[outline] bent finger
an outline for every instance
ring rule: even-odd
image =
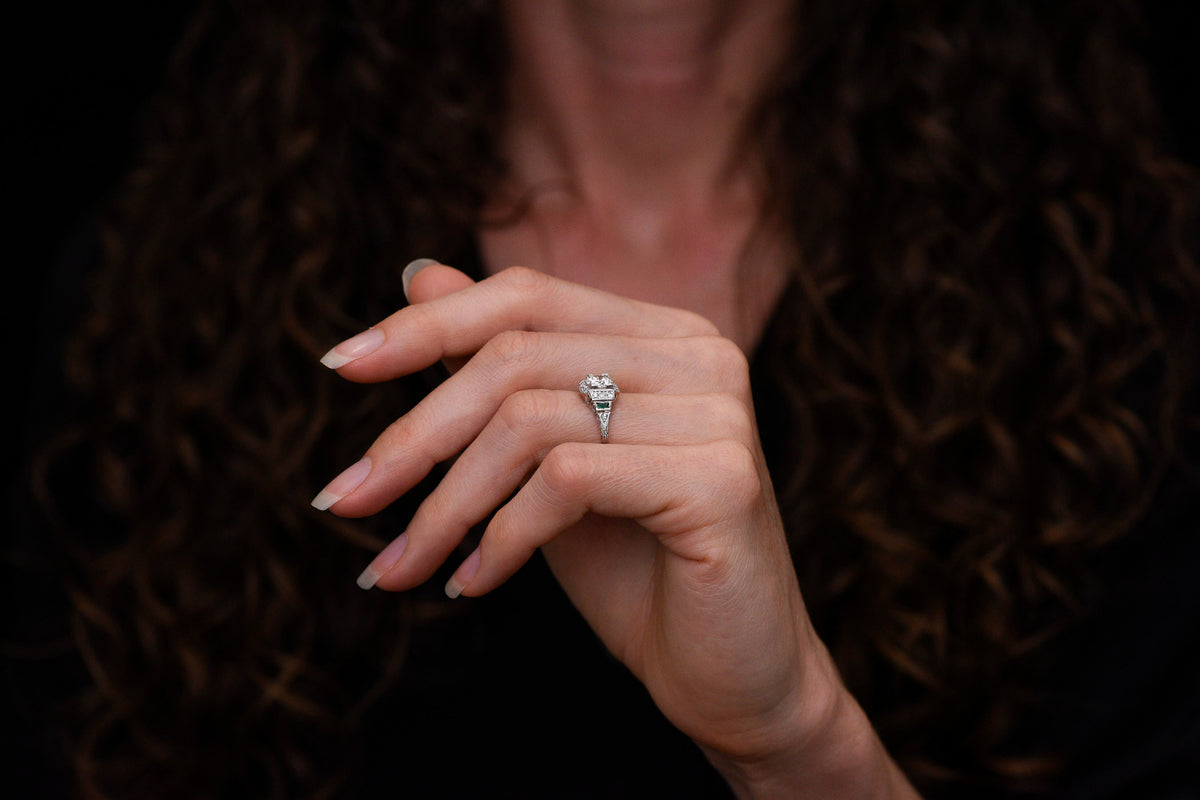
[[[411,374],[443,360],[466,359],[502,331],[569,332],[655,338],[713,335],[719,333],[712,323],[693,312],[638,301],[558,279],[525,267],[513,267],[478,283],[470,284],[443,296],[404,308],[362,333],[334,347],[322,361],[347,379],[358,382],[377,382]]]
[[[728,560],[728,551],[737,544],[724,532],[735,516],[745,513],[760,497],[762,489],[753,455],[746,444],[726,440],[681,448],[565,444],[553,449],[523,488],[491,519],[476,551],[456,571],[447,584],[447,594],[477,596],[493,590],[518,570],[534,553],[591,512],[604,516],[632,519],[656,537],[676,557],[698,563],[717,564]]]
[[[382,588],[408,588],[426,581],[472,529],[512,495],[555,447],[568,442],[595,440],[598,427],[592,411],[577,394],[531,389],[511,396],[472,444],[460,456],[436,488],[420,505],[405,532],[407,541],[403,566],[398,565],[387,549],[367,570],[369,584],[390,572]],[[732,397],[716,395],[685,396],[631,395],[621,400],[622,418],[628,420],[619,427],[614,443],[654,444],[661,447],[678,447],[706,443],[735,433],[746,442],[753,436],[752,425],[742,404]]]

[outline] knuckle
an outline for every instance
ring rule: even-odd
[[[696,312],[682,309],[678,309],[680,330],[684,335],[695,336],[716,337],[720,336],[719,328],[708,318]]]
[[[489,361],[494,361],[503,369],[507,369],[529,362],[539,347],[539,335],[533,332],[518,330],[506,330],[499,333],[491,338],[484,346],[481,351]]]
[[[393,420],[376,438],[371,448],[381,453],[389,452],[409,439],[408,430],[411,425],[411,419],[406,415]]]
[[[500,421],[510,429],[524,434],[532,430],[542,430],[561,416],[560,403],[556,392],[545,389],[530,389],[516,392],[505,398],[496,414]]]
[[[480,547],[485,557],[493,557],[497,554],[507,552],[512,547],[512,543],[517,534],[517,525],[514,515],[507,506],[497,511],[487,526],[480,542]]]
[[[462,502],[444,490],[435,490],[422,501],[413,519],[413,525],[419,524],[442,530],[467,531],[475,521],[466,512]]]
[[[544,273],[525,266],[511,266],[498,273],[496,277],[512,290],[522,296],[538,296],[547,288],[550,279]]]
[[[385,464],[404,461],[412,461],[418,469],[432,465],[435,461],[420,447],[414,445],[423,440],[419,433],[420,423],[411,412],[394,421],[385,428],[366,452],[375,464]]]
[[[712,416],[720,420],[722,427],[731,439],[743,442],[751,441],[755,436],[753,421],[745,403],[733,394],[723,392],[712,396],[705,405],[713,411]]]
[[[557,496],[575,495],[592,480],[591,467],[584,447],[577,443],[563,443],[552,448],[544,459],[539,472],[547,490]]]
[[[763,491],[762,484],[758,474],[758,461],[751,447],[740,441],[727,439],[714,443],[711,447],[709,462],[730,502],[737,507],[742,508],[758,503]]]
[[[748,358],[742,349],[730,339],[718,336],[712,336],[705,339],[704,345],[701,349],[704,354],[706,368],[714,384],[723,388],[739,397],[747,396],[749,385],[749,375],[750,367]]]

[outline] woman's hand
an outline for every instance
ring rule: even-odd
[[[443,359],[454,374],[378,437],[361,462],[331,483],[316,504],[352,518],[377,512],[410,489],[438,463],[457,457],[441,483],[422,503],[407,530],[368,567],[360,584],[404,591],[429,579],[475,524],[491,517],[478,547],[458,568],[446,587],[450,595],[481,596],[507,580],[539,548],[572,601],[608,647],[644,683],[667,718],[701,745],[726,776],[749,791],[823,749],[830,734],[861,715],[842,687],[807,618],[756,431],[746,357],[705,319],[689,312],[636,302],[515,267],[477,284],[455,269],[435,264],[420,271],[407,289],[414,303],[331,352],[325,360],[351,381],[378,382],[413,373]],[[576,386],[587,373],[609,373],[620,389],[612,410],[610,440],[602,445],[596,416]]]

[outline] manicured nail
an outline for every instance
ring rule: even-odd
[[[366,479],[371,469],[371,463],[368,457],[364,457],[337,476],[312,500],[311,505],[318,510],[324,511],[357,488]]]
[[[447,582],[445,589],[447,596],[452,599],[458,598],[466,587],[474,578],[478,571],[480,562],[480,552],[477,547],[463,562]]]
[[[320,359],[321,363],[331,369],[337,369],[376,350],[383,344],[385,336],[382,330],[377,328],[371,328],[337,345],[329,351]]]
[[[401,276],[402,282],[402,286],[407,299],[410,283],[417,273],[426,267],[432,265],[440,263],[434,259],[426,258],[420,258],[410,262],[404,269]]]
[[[406,548],[407,542],[407,534],[403,533],[385,547],[357,578],[357,585],[364,590],[370,590],[387,571],[396,564]]]

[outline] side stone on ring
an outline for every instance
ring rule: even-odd
[[[599,376],[588,374],[579,384],[579,391],[591,404],[599,422],[602,443],[607,442],[609,435],[609,426],[612,408],[615,397],[620,390],[607,372]]]

